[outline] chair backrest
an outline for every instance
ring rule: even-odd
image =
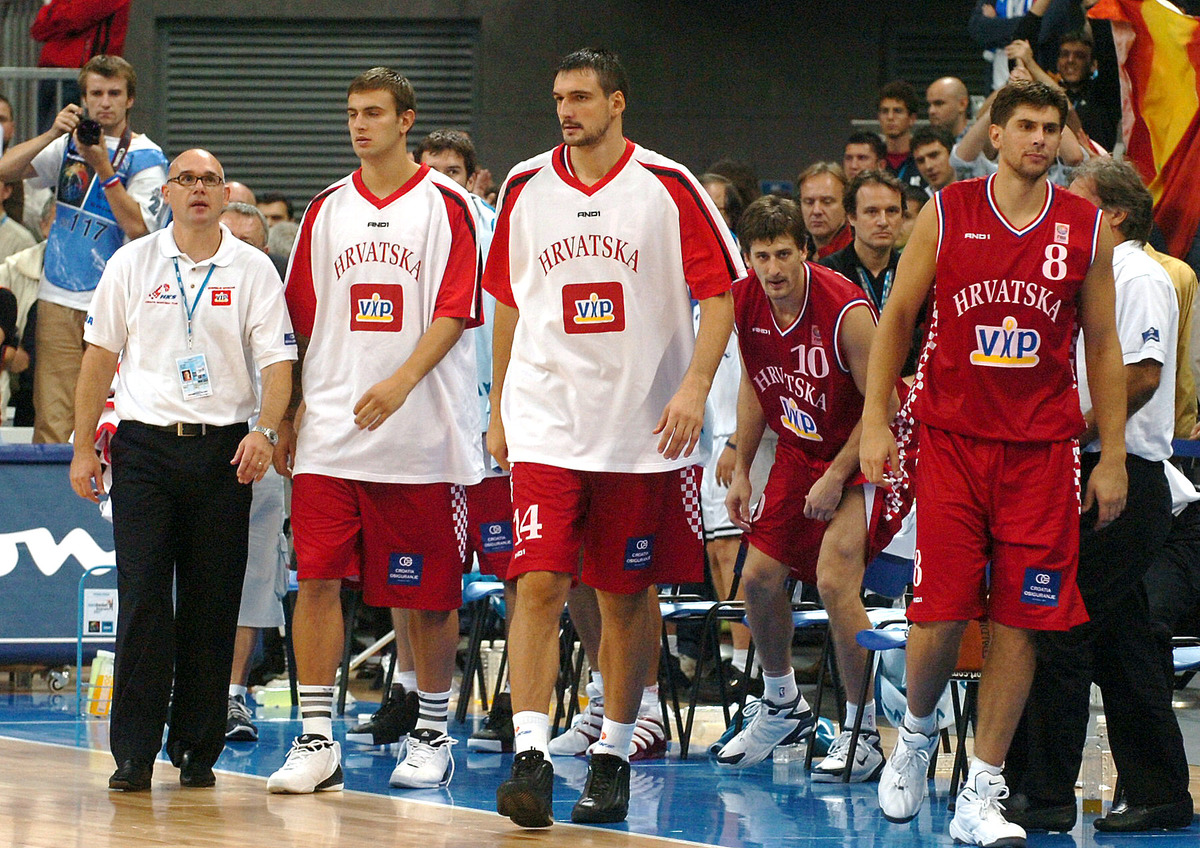
[[[913,560],[885,552],[878,554],[868,565],[864,573],[863,586],[866,590],[888,598],[898,598],[903,596],[913,577]]]

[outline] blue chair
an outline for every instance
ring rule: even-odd
[[[462,590],[463,606],[472,609],[472,619],[455,717],[457,722],[464,722],[469,704],[472,679],[477,677],[480,688],[482,708],[487,711],[489,698],[480,658],[481,645],[489,617],[499,617],[503,629],[503,616],[500,611],[504,593],[504,582],[482,578],[465,583]],[[497,679],[498,683],[502,680],[507,658],[507,646],[506,642]]]

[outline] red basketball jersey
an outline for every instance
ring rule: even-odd
[[[788,328],[779,328],[761,284],[754,273],[734,284],[735,322],[742,358],[768,424],[779,436],[781,444],[787,443],[823,460],[833,460],[861,417],[863,401],[841,350],[840,335],[843,318],[852,308],[863,306],[875,317],[874,310],[861,289],[838,273],[811,263],[805,263],[808,273],[805,301],[798,318]]]
[[[926,425],[982,439],[1023,442],[1064,440],[1076,437],[1083,430],[1074,365],[1078,292],[1095,256],[1101,213],[1090,203],[1047,182],[1046,201],[1040,213],[1021,230],[1005,219],[994,199],[994,176],[950,184],[935,195],[939,232],[930,326],[914,386],[916,417]]]

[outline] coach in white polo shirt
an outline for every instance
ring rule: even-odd
[[[119,593],[116,671],[110,729],[111,748],[118,767],[108,783],[111,790],[147,790],[170,706],[171,725],[165,746],[184,786],[201,787],[215,783],[211,768],[224,746],[227,686],[246,559],[251,482],[261,479],[273,457],[277,425],[290,399],[295,343],[277,273],[269,259],[233,236],[218,220],[228,196],[220,163],[204,150],[189,150],[172,162],[163,192],[175,216],[172,226],[118,249],[106,266],[85,325],[86,350],[76,394],[76,446],[70,478],[77,495],[94,501],[105,492],[91,439],[119,360],[122,369],[114,403],[121,423],[112,441],[112,496]],[[262,370],[261,414],[252,429],[246,423],[256,407],[253,368]]]

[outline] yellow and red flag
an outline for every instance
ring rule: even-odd
[[[1121,79],[1125,157],[1138,169],[1155,199],[1155,221],[1166,237],[1171,255],[1185,257],[1200,223],[1200,191],[1196,190],[1200,173],[1200,83],[1197,71],[1200,66],[1200,19],[1185,14],[1165,0],[1101,0],[1088,13],[1091,17],[1111,20]]]

